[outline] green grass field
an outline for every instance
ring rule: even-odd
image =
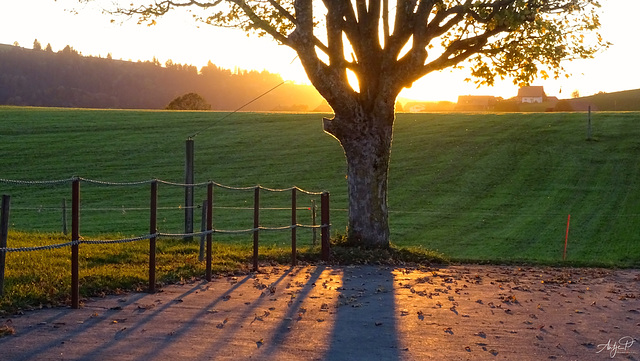
[[[561,264],[568,214],[571,218],[567,257],[569,265],[640,266],[640,157],[640,113],[593,113],[593,140],[586,141],[586,114],[570,113],[542,114],[399,114],[396,124],[390,174],[390,218],[393,243],[399,247],[421,247],[442,253],[456,261]],[[346,222],[346,188],[344,155],[337,141],[322,132],[320,114],[239,113],[222,120],[225,113],[56,109],[0,107],[0,178],[30,180],[64,179],[74,176],[114,182],[135,181],[157,178],[174,182],[183,182],[185,139],[203,129],[195,138],[196,182],[211,180],[230,186],[252,186],[258,184],[273,188],[286,188],[294,185],[313,191],[331,192],[333,233],[344,233]],[[82,183],[81,233],[86,239],[105,234],[138,235],[148,233],[148,185],[133,187],[107,187]],[[11,223],[14,230],[60,232],[62,198],[70,202],[70,184],[22,187],[0,182],[0,193],[12,195]],[[215,227],[225,229],[252,227],[252,213],[250,209],[253,192],[228,192],[216,189]],[[160,185],[160,232],[181,232],[183,195],[178,187]],[[262,211],[264,226],[287,225],[290,221],[289,211]],[[288,207],[288,193],[263,194],[261,202],[264,207]],[[287,245],[288,232],[264,234],[266,245]],[[247,243],[250,235],[217,238],[217,242]],[[311,223],[308,210],[300,210],[299,223]],[[310,231],[300,237],[303,245],[310,244]],[[206,189],[200,188],[195,198],[203,200]],[[304,197],[298,204],[308,206],[312,199]]]

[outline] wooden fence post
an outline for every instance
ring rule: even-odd
[[[206,204],[207,212],[206,229],[210,232],[213,230],[213,183],[209,182],[207,186],[207,200]],[[209,283],[212,279],[212,234],[213,233],[208,233],[206,237],[206,278]]]
[[[297,266],[297,244],[296,246],[297,238],[297,197],[296,188],[294,187],[292,188],[291,201],[292,212],[291,215],[291,246],[292,250],[291,257],[292,266]]]
[[[72,183],[72,241],[75,242],[71,247],[71,306],[74,310],[79,308],[79,244],[77,243],[79,240],[80,194],[80,178],[75,178]]]
[[[158,184],[157,180],[153,180],[151,183],[150,200],[150,219],[149,226],[150,234],[154,235],[149,239],[149,276],[148,293],[155,293],[156,277],[156,244],[157,238],[154,234],[157,234],[157,216]]]
[[[329,201],[329,192],[323,192],[321,196],[321,243],[322,261],[328,261],[330,257],[330,224]]]
[[[254,219],[253,242],[253,271],[256,272],[258,271],[258,258],[259,236],[259,227],[260,221],[259,223],[260,207],[260,186],[256,186],[254,193]]]
[[[3,195],[2,199],[0,219],[0,248],[7,248],[7,243],[9,222],[10,204],[10,195]],[[4,296],[4,282],[5,270],[6,252],[0,252],[0,297]]]

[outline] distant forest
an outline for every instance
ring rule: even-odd
[[[0,105],[95,108],[138,109],[163,109],[176,97],[193,92],[200,94],[210,104],[212,110],[234,110],[283,82],[280,75],[262,71],[232,71],[218,67],[210,62],[199,70],[195,66],[178,64],[169,60],[163,65],[156,60],[135,62],[96,57],[84,56],[69,46],[54,53],[49,45],[43,49],[35,40],[33,50],[15,46],[0,44]],[[242,109],[257,111],[313,111],[324,101],[312,86],[286,83]]]

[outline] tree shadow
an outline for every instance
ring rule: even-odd
[[[325,360],[401,360],[404,348],[398,337],[397,319],[401,312],[397,310],[393,283],[394,277],[390,268],[359,267],[355,268],[346,268],[343,273],[339,297],[340,301],[335,317],[335,322],[329,341],[329,347],[324,357]]]

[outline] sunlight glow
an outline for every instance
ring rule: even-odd
[[[349,84],[352,88],[355,91],[359,93],[360,91],[359,81],[357,75],[352,71],[348,69],[347,70],[347,76]]]
[[[156,26],[136,25],[136,21],[119,18],[112,22],[113,17],[102,13],[101,6],[111,6],[111,1],[96,0],[87,4],[72,0],[31,0],[27,1],[7,1],[0,3],[0,13],[5,14],[0,25],[0,43],[7,44],[19,43],[22,47],[31,48],[35,38],[44,46],[50,43],[54,51],[58,51],[68,45],[85,55],[106,57],[109,53],[115,59],[138,61],[150,60],[155,57],[163,64],[170,59],[175,63],[190,64],[200,68],[210,60],[218,66],[228,69],[246,69],[265,70],[281,74],[285,80],[310,84],[294,51],[266,37],[250,37],[238,30],[214,27],[196,23],[187,11],[177,11],[158,19]],[[640,88],[640,72],[631,70],[637,44],[635,34],[627,30],[627,24],[635,23],[635,14],[640,13],[640,2],[632,0],[619,0],[615,2],[603,2],[601,12],[602,33],[605,39],[615,43],[610,49],[598,55],[592,60],[578,60],[563,64],[570,74],[569,78],[537,80],[534,85],[543,85],[548,95],[569,98],[572,91],[577,90],[584,96],[602,91],[609,92]],[[402,92],[401,97],[419,100],[456,100],[458,95],[493,95],[507,98],[515,95],[518,89],[510,80],[496,81],[495,87],[479,86],[463,81],[469,76],[470,68],[447,70],[427,75]],[[78,7],[79,14],[64,10]]]

